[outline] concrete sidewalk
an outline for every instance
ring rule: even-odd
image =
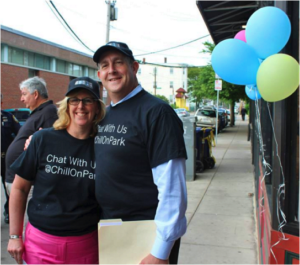
[[[257,248],[256,229],[254,215],[254,186],[253,167],[251,163],[251,155],[250,142],[247,141],[247,121],[241,121],[240,117],[236,117],[236,125],[233,127],[227,127],[218,135],[217,144],[212,151],[217,161],[215,168],[206,170],[202,173],[198,174],[194,181],[187,183],[188,195],[188,207],[187,212],[188,226],[187,233],[182,237],[179,259],[179,263],[184,264],[257,264],[258,260],[257,253]]]
[[[254,216],[254,207],[253,198],[254,188],[253,167],[251,164],[251,157],[250,142],[247,141],[247,121],[241,121],[240,117],[236,117],[236,127],[226,127],[218,136],[217,146],[213,148],[213,154],[217,161],[216,165],[214,169],[206,170],[202,173],[197,175],[194,181],[187,183],[188,193],[188,207],[186,215],[188,220],[188,227],[187,232],[182,239],[179,259],[179,263],[184,264],[257,264],[258,260],[257,255],[257,243]],[[1,264],[16,264],[7,252],[8,225],[4,223],[3,214],[3,207],[4,197],[3,190],[1,187]]]

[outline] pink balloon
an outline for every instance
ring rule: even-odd
[[[243,41],[246,42],[246,38],[245,33],[247,31],[243,30],[239,32],[235,35],[234,39],[238,39]]]

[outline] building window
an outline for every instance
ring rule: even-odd
[[[76,76],[82,76],[82,66],[74,64],[73,65],[73,75]]]
[[[174,86],[173,81],[170,81],[170,88],[174,88],[172,87]]]
[[[33,65],[37,68],[48,70],[50,70],[50,59],[49,57],[38,54],[35,54],[35,61],[34,59],[35,65]]]
[[[50,57],[30,52],[24,51],[20,49],[9,47],[8,50],[8,62],[20,65],[22,65],[34,67],[47,70],[50,70]]]
[[[141,68],[138,69],[138,73],[140,76],[141,72]]]
[[[35,53],[12,47],[8,46],[5,44],[1,44],[1,61],[21,65],[28,66],[31,68],[35,68],[49,70],[47,71],[62,73],[77,77],[87,75],[93,79],[97,79],[97,70],[93,68],[85,67],[81,65],[70,63],[66,61],[54,58],[54,57],[47,56]],[[29,70],[29,76],[35,76],[33,70]],[[88,68],[88,71],[84,70]]]
[[[183,68],[183,74],[185,74],[185,68]]]
[[[30,52],[26,52],[25,50],[24,55],[24,65],[34,67],[34,53]]]
[[[8,61],[12,63],[17,64],[24,65],[24,52],[22,50],[15,48],[13,48],[9,47],[8,56]]]
[[[96,70],[92,68],[88,68],[88,76],[93,79],[96,79],[97,77],[97,71],[94,71]]]
[[[73,64],[72,63],[68,63],[67,61],[66,66],[67,70],[67,74],[72,75],[73,73]]]
[[[107,91],[103,86],[102,96],[102,100],[106,105],[107,103],[107,97],[108,95]],[[99,85],[100,87],[100,84]]]
[[[172,68],[170,68],[170,74],[173,74],[174,73],[174,69]]]
[[[1,44],[1,61],[4,61],[4,45]]]
[[[56,63],[56,72],[64,73],[68,72],[66,70],[66,62],[61,60],[58,60],[57,58]]]
[[[36,76],[40,75],[39,74],[39,71],[37,70],[31,69],[27,69],[29,70],[28,73],[28,77],[30,78]]]

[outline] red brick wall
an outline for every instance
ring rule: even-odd
[[[2,109],[13,108],[24,108],[25,106],[20,100],[21,95],[19,87],[19,84],[23,81],[29,78],[28,74],[29,70],[24,67],[20,67],[7,64],[1,64],[1,91],[3,95],[3,102]],[[49,99],[53,100],[55,104],[59,101],[63,99],[68,87],[70,80],[70,76],[39,70],[37,75],[42,78],[46,81],[47,85]],[[102,84],[100,84],[100,94],[102,97]]]
[[[68,88],[68,85],[70,81],[70,77],[68,76],[49,72],[39,71],[39,77],[43,78],[46,81],[47,85],[49,99],[53,100],[55,104],[59,101],[63,99]]]
[[[28,78],[28,69],[11,65],[1,64],[1,92],[3,95],[3,103],[2,107],[3,109],[10,108],[25,107],[23,103],[20,101],[21,93],[19,88],[19,84],[24,80]]]

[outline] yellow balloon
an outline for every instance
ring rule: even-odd
[[[297,61],[292,57],[288,55],[284,54],[276,54],[266,58],[262,63],[259,68],[257,74],[257,85],[259,92],[264,100],[270,102],[274,102],[282,100],[288,97],[295,92],[299,85],[299,65]]]

